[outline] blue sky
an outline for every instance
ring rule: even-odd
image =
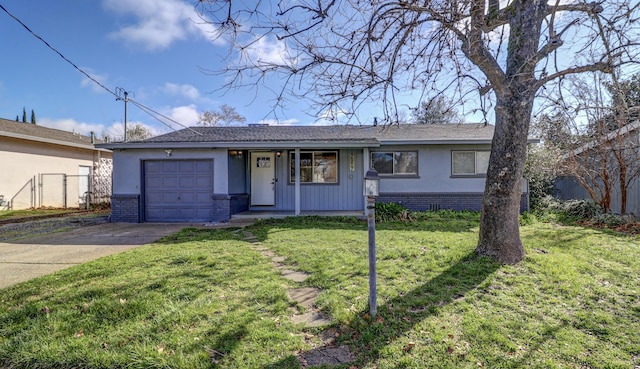
[[[228,47],[211,37],[212,27],[202,23],[190,2],[177,0],[104,0],[10,1],[2,0],[0,4],[75,64],[113,92],[119,87],[131,92],[136,101],[187,126],[196,125],[198,114],[205,110],[217,110],[222,103],[232,106],[250,122],[276,123],[270,114],[272,101],[267,90],[251,91],[216,91],[224,82],[224,77],[205,74],[202,69],[214,70],[223,68]],[[125,104],[88,79],[4,12],[0,10],[0,41],[4,56],[0,59],[0,117],[12,120],[26,108],[28,121],[33,108],[39,125],[87,134],[93,130],[97,135],[122,136]],[[279,124],[317,124],[317,120],[307,114],[305,104],[298,104],[278,114]],[[168,128],[129,102],[127,121],[143,123],[157,133],[169,132]],[[256,53],[278,53],[269,45],[257,45]]]
[[[205,74],[202,69],[212,71],[224,69],[229,51],[228,43],[212,38],[214,29],[200,18],[192,0],[0,0],[3,6],[72,62],[112,91],[121,88],[131,92],[131,97],[136,101],[186,126],[196,126],[199,114],[206,110],[218,110],[223,103],[232,106],[251,123],[265,123],[291,125],[348,123],[344,121],[330,121],[310,115],[316,111],[305,101],[295,100],[273,114],[274,91],[278,91],[278,76],[269,78],[265,86],[252,89],[232,90],[220,89],[228,76]],[[23,106],[27,111],[28,120],[33,109],[39,125],[87,134],[92,131],[99,136],[107,135],[118,140],[123,135],[124,103],[91,81],[0,9],[0,42],[3,52],[0,62],[0,117],[13,120],[18,115],[21,119]],[[129,102],[127,122],[145,124],[155,135],[183,127],[165,120],[169,128]],[[254,43],[247,53],[255,59],[271,60],[285,57],[286,51],[270,37]],[[358,122],[366,123],[384,115],[379,101],[366,102],[358,112]],[[420,98],[406,91],[399,106],[416,107]],[[471,105],[464,111],[467,122],[482,122],[480,113],[474,114]],[[569,49],[560,52],[552,61],[574,62]],[[473,93],[464,97],[476,105],[479,100]]]

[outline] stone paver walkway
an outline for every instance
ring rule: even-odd
[[[335,341],[337,334],[335,328],[329,328],[317,336],[323,344],[311,350],[300,353],[298,359],[303,367],[327,365],[337,365],[349,363],[355,360],[354,356],[349,350],[347,346],[336,346]],[[315,306],[315,302],[321,290],[313,287],[300,287],[287,290],[287,294],[291,300],[297,302],[303,310],[301,314],[296,308],[290,320],[297,324],[303,324],[307,327],[320,327],[332,324],[331,319],[320,312]],[[297,283],[302,283],[309,277],[308,273],[291,269],[286,263],[286,258],[278,255],[268,248],[261,245],[259,239],[249,231],[240,228],[237,233],[243,232],[244,240],[255,245],[254,249],[260,252],[264,257],[269,259],[274,267],[280,271],[283,277]]]

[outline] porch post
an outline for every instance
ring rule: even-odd
[[[296,147],[295,152],[295,196],[294,194],[295,202],[295,214],[296,216],[300,215],[300,149]]]
[[[364,149],[363,147],[363,173],[366,173],[370,168],[370,155],[369,150],[366,146]],[[364,213],[365,217],[369,215],[368,202],[367,198],[368,197],[364,196],[363,205]]]

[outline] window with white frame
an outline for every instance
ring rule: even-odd
[[[371,166],[377,171],[379,175],[416,176],[418,175],[418,151],[392,151],[386,152],[380,151],[371,152]]]
[[[334,184],[338,182],[338,155],[336,151],[306,151],[300,153],[300,183],[332,183]],[[290,182],[295,184],[295,152],[290,152]]]
[[[485,175],[487,171],[489,162],[490,151],[452,151],[452,175]]]

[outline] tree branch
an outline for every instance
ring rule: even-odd
[[[570,68],[551,74],[539,79],[536,83],[536,88],[539,88],[543,86],[547,83],[555,79],[565,76],[573,74],[577,74],[585,72],[597,72],[610,73],[613,67],[609,63],[603,62],[599,62],[588,65]]]

